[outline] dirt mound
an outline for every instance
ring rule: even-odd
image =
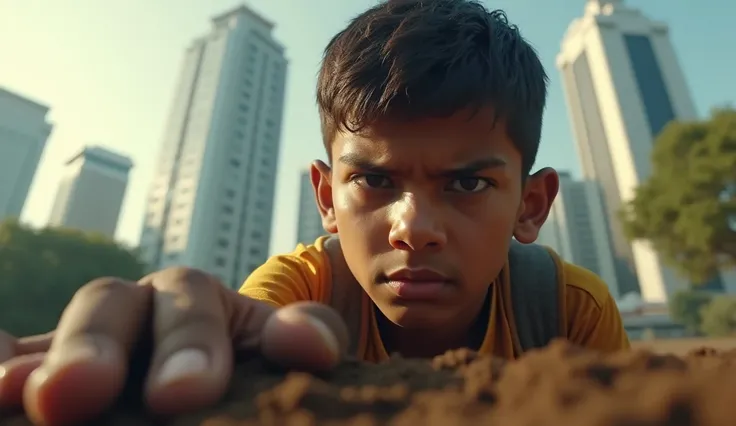
[[[559,341],[542,350],[531,352],[520,360],[508,363],[463,350],[450,352],[429,362],[395,358],[379,366],[348,361],[335,371],[321,377],[300,373],[285,373],[275,370],[257,358],[239,362],[231,388],[224,400],[212,409],[172,419],[153,419],[147,416],[136,398],[126,397],[102,419],[95,421],[93,425],[200,425],[204,426],[257,425],[345,425],[366,426],[384,424],[403,426],[423,425],[434,426],[491,424],[495,425],[536,426],[554,425],[583,426],[733,425],[736,417],[736,350],[725,352],[702,349],[683,357],[639,351],[604,356],[586,351]],[[0,424],[17,426],[29,424],[21,415]]]

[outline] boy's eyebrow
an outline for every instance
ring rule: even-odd
[[[507,165],[507,163],[503,158],[493,156],[487,158],[476,160],[459,167],[444,171],[440,174],[449,177],[472,175],[484,170],[503,167]]]
[[[439,175],[450,177],[459,176],[465,176],[474,174],[484,170],[506,166],[507,162],[499,157],[493,156],[486,158],[472,161],[464,165],[440,172]],[[398,171],[375,164],[369,159],[354,153],[347,153],[340,156],[338,161],[353,168],[354,168],[378,174],[390,174]]]
[[[355,153],[347,153],[340,156],[338,160],[342,163],[353,168],[375,173],[380,174],[385,174],[392,173],[390,169],[380,166],[374,163],[368,158]]]

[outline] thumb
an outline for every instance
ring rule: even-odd
[[[270,361],[287,368],[314,371],[322,371],[331,369],[339,363],[346,352],[350,338],[344,321],[336,311],[325,305],[313,302],[299,302],[279,309],[270,316],[263,327],[261,338],[261,350],[264,356]]]

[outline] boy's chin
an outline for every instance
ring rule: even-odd
[[[438,306],[427,303],[413,303],[408,305],[404,304],[400,305],[391,305],[381,309],[384,316],[391,322],[397,326],[406,329],[427,330],[436,329],[446,323],[447,319],[440,315],[442,312]]]

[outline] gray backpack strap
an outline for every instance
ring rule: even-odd
[[[324,243],[330,259],[331,267],[331,286],[329,306],[336,310],[343,319],[347,327],[350,339],[347,354],[351,356],[357,356],[359,339],[362,334],[363,289],[353,276],[343,256],[338,236],[332,236]]]
[[[542,246],[534,244],[522,244],[513,239],[509,252],[510,283],[512,306],[517,332],[522,351],[526,352],[531,349],[544,347],[553,339],[564,335],[560,329],[558,269],[552,253]]]

